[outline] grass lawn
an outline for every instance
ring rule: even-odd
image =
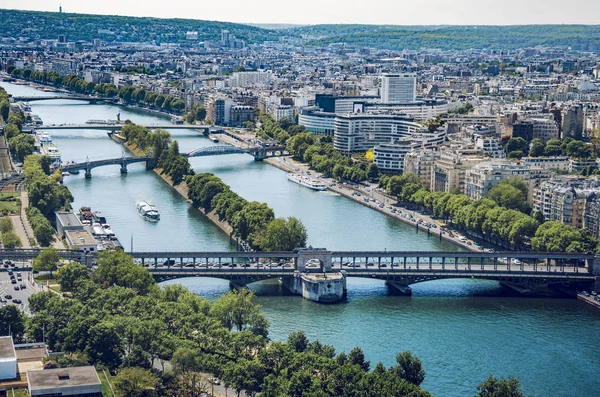
[[[101,370],[97,370],[97,372],[101,381],[101,392],[103,397],[113,397],[113,393],[112,393],[109,385],[107,379],[104,374]]]
[[[27,389],[23,388],[18,388],[20,389],[14,389],[14,393],[14,397],[28,397],[29,395]],[[9,397],[13,397],[13,391],[11,390],[10,389],[7,393],[7,396]]]
[[[0,193],[0,211],[6,211],[11,213],[15,213],[15,214],[20,212],[20,194],[15,192],[16,193]]]

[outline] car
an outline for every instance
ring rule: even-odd
[[[14,288],[14,290],[19,291],[20,289],[21,288],[17,285],[15,285]]]
[[[7,303],[7,300],[2,297],[0,297],[0,303]]]
[[[16,304],[21,304],[22,302],[22,300],[17,298],[16,298],[11,301]]]
[[[7,300],[11,300],[12,299],[12,295],[8,294],[7,294],[3,297]]]
[[[8,271],[8,275],[11,276],[13,276],[13,271]]]
[[[20,288],[22,289],[26,289],[26,285],[24,284],[20,284]]]
[[[17,284],[17,281],[14,279],[12,279],[11,282],[11,284]]]

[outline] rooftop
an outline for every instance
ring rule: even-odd
[[[27,372],[27,376],[30,390],[36,390],[68,386],[66,387],[96,385],[100,385],[101,383],[94,366],[84,366],[82,367],[61,368],[53,369],[39,370]]]
[[[98,244],[94,238],[88,231],[84,229],[85,230],[69,230],[65,231],[66,238],[69,245],[74,246],[80,246],[84,245],[88,246]]]
[[[16,354],[14,348],[13,341],[11,336],[3,336],[1,337],[0,338],[0,360],[12,359],[16,359]]]
[[[65,211],[63,212],[56,212],[56,217],[58,222],[59,222],[64,226],[78,226],[82,227],[82,225],[80,221],[76,215],[73,212],[69,211]]]

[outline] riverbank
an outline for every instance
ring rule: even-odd
[[[415,233],[421,232],[431,237],[445,240],[464,249],[476,252],[481,250],[475,246],[471,240],[460,241],[458,233],[453,233],[453,238],[447,233],[441,233],[439,220],[435,220],[428,216],[417,213],[413,211],[409,211],[399,205],[397,201],[385,196],[380,193],[375,191],[375,187],[370,187],[339,184],[333,178],[326,178],[319,174],[314,174],[306,164],[295,161],[290,155],[285,157],[274,157],[265,159],[264,162],[286,172],[290,172],[298,174],[305,174],[311,172],[310,177],[318,179],[327,185],[327,189],[343,196],[360,204],[415,227]],[[211,134],[220,142],[242,148],[248,147],[247,138],[246,136],[238,138],[234,137],[230,134]],[[422,225],[426,222],[436,225],[436,228],[429,228]],[[398,211],[401,207],[405,212]],[[419,223],[419,218],[424,221]],[[366,197],[370,201],[365,201]],[[408,217],[404,217],[405,213]],[[396,211],[392,212],[394,208]]]
[[[63,87],[58,87],[40,82],[17,78],[14,77],[2,72],[0,73],[0,77],[13,79],[13,84],[25,84],[36,89],[47,92],[49,92],[43,88],[50,88],[53,92],[69,94],[80,94],[76,92]],[[128,109],[132,109],[154,115],[171,118],[176,117],[181,117],[181,115],[144,107],[133,104],[127,104],[120,102],[114,105]],[[68,97],[64,98],[68,100]]]
[[[200,211],[204,215],[217,227],[230,238],[230,243],[235,242],[238,247],[240,242],[233,236],[233,228],[227,221],[221,220],[214,210],[209,212],[205,211],[203,208],[193,207]],[[190,205],[194,205],[188,197],[188,185],[183,181],[175,186],[172,180],[168,175],[164,174],[162,168],[154,168],[152,171],[163,180],[162,181],[168,185],[181,195]],[[129,143],[122,144],[133,154],[138,157],[145,156],[144,152],[133,144]],[[112,139],[118,142],[115,138]]]

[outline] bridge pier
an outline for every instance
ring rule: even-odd
[[[336,303],[344,299],[347,293],[346,276],[344,271],[332,273],[303,273],[295,271],[293,277],[282,277],[281,280],[282,285],[295,295],[299,295],[306,299],[320,303]]]
[[[92,178],[91,168],[87,167],[89,168],[86,168],[85,173],[85,178],[88,179]]]
[[[411,296],[412,295],[412,291],[411,287],[407,284],[391,281],[386,281],[386,284],[391,291],[389,291],[395,294],[407,296]]]
[[[128,173],[127,166],[127,165],[124,161],[121,165],[121,166],[120,170],[121,174],[126,174]]]

